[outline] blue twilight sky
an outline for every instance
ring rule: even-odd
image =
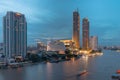
[[[2,29],[3,31],[2,22],[2,18],[6,13],[6,11],[11,11],[20,12],[24,14],[26,16],[28,24],[28,44],[32,44],[34,43],[36,39],[38,39],[42,40],[52,38],[52,39],[57,38],[57,39],[66,38],[71,38],[72,34],[72,12],[78,8],[79,8],[80,15],[81,19],[81,24],[84,17],[88,17],[90,24],[91,35],[97,35],[99,38],[99,43],[102,43],[110,45],[120,45],[120,36],[119,38],[120,32],[120,8],[119,3],[120,5],[120,0],[0,0],[0,42],[2,42],[3,38]]]

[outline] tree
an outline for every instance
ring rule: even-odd
[[[68,49],[66,49],[65,52],[66,54],[70,54],[72,52]]]
[[[30,59],[33,63],[41,61],[40,60],[40,59],[39,55],[35,54],[31,54]]]

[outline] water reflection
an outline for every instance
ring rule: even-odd
[[[46,76],[47,80],[50,79],[48,80],[52,80],[52,75],[51,75],[53,71],[52,68],[52,64],[48,63],[47,62],[47,67]]]
[[[13,69],[5,70],[1,71],[0,78],[0,80],[24,80],[24,71],[23,70],[18,68],[19,69]]]
[[[0,80],[111,80],[111,76],[116,70],[120,69],[120,63],[119,65],[120,59],[120,54],[116,53],[118,52],[104,51],[105,54],[101,56],[91,57],[85,57],[75,60],[77,59],[71,59],[73,60],[57,63],[38,64],[24,67],[22,68],[14,69],[4,70],[0,70]],[[88,72],[89,73],[82,76],[78,77],[77,76],[78,72],[84,70],[85,68]]]
[[[87,71],[88,65],[88,58],[90,57],[86,56],[83,60],[85,68],[84,66],[85,71],[86,69]]]
[[[0,73],[0,80],[5,80],[2,73]]]

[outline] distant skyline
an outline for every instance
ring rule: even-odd
[[[80,30],[82,33],[82,20],[84,17],[88,17],[90,22],[90,31],[91,35],[95,36],[97,35],[99,39],[99,40],[101,44],[104,40],[108,45],[120,45],[120,36],[119,38],[120,30],[120,5],[119,7],[120,0],[34,0],[36,1],[30,0],[7,0],[0,0],[0,42],[2,42],[3,38],[3,27],[2,20],[7,11],[11,11],[18,12],[25,14],[26,18],[27,18],[28,28],[28,44],[34,43],[35,39],[59,38],[58,39],[68,38],[72,38],[72,26],[73,28],[72,21],[73,19],[72,14],[74,10],[79,9],[80,17],[80,25],[81,23]]]

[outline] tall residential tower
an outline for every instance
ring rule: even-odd
[[[76,49],[77,48],[80,48],[80,39],[79,41],[80,33],[80,19],[79,12],[78,11],[74,11],[73,14],[73,35],[72,39],[75,44]]]
[[[89,50],[89,20],[86,18],[84,18],[82,22],[82,41],[83,39],[82,44],[83,44],[82,47],[83,50]]]
[[[27,48],[27,24],[24,14],[19,13],[10,11],[3,17],[3,32],[4,42],[3,40],[4,44],[4,54],[5,54],[7,58],[14,58],[18,56],[22,56],[24,58],[26,54],[27,50],[26,52]]]

